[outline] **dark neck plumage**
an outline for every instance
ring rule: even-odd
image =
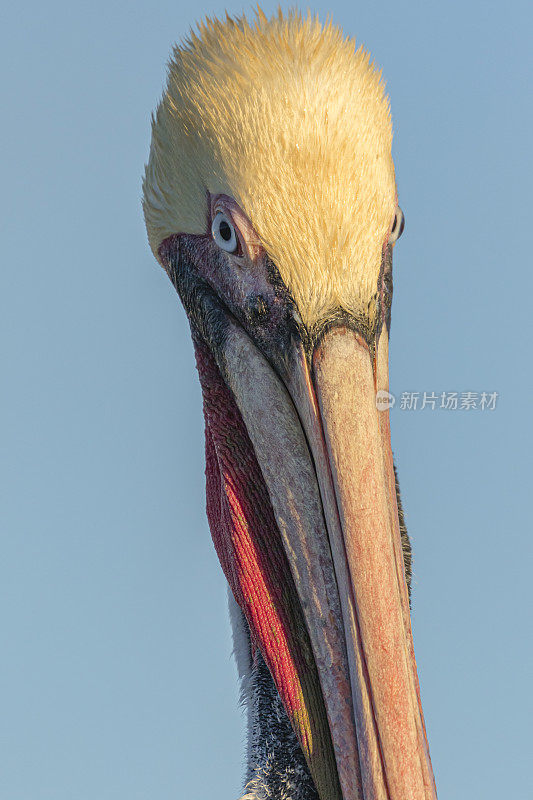
[[[252,652],[249,629],[242,613],[230,595],[230,613],[233,631],[234,648],[241,684],[241,701],[247,712],[248,720],[245,789],[241,800],[320,800],[301,749],[269,671],[259,651]]]

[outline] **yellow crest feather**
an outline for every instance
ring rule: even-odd
[[[184,45],[175,47],[169,66],[168,85],[153,121],[152,144],[143,185],[145,217],[150,244],[156,256],[160,243],[172,233],[202,233],[206,232],[207,192],[231,195],[248,215],[295,300],[304,322],[313,323],[337,306],[359,314],[373,302],[380,265],[382,248],[396,209],[396,189],[391,151],[392,135],[389,106],[380,73],[370,61],[369,55],[336,27],[296,12],[267,19],[260,10],[252,24],[245,19],[206,20]]]

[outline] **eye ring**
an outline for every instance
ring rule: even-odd
[[[405,227],[405,217],[402,211],[398,205],[395,215],[393,223],[389,237],[389,244],[393,244],[399,239],[403,232]]]
[[[238,249],[238,240],[235,228],[230,218],[223,211],[218,211],[215,215],[212,222],[211,231],[214,240],[218,247],[228,253],[235,253]]]

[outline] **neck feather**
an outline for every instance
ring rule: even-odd
[[[241,702],[247,713],[247,755],[244,793],[240,800],[320,800],[301,749],[269,671],[258,649],[253,650],[247,623],[233,596],[229,593],[230,616],[233,633],[234,650],[241,686]]]

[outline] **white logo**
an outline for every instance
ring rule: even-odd
[[[376,394],[376,407],[378,411],[385,411],[393,407],[396,401],[395,396],[385,390],[378,390]]]

